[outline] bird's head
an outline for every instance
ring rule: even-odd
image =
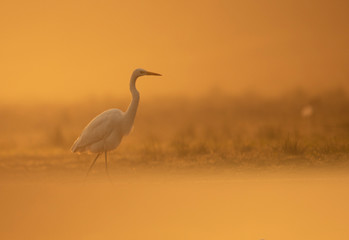
[[[139,68],[135,70],[134,69],[133,75],[135,75],[137,77],[148,75],[162,76],[161,75],[161,74],[156,73],[147,71],[143,69]]]

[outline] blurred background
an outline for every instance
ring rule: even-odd
[[[107,96],[128,97],[128,80],[133,69],[140,67],[164,74],[162,79],[139,81],[139,87],[144,98],[151,98],[155,96],[185,96],[196,97],[214,89],[222,89],[229,94],[240,94],[250,90],[263,95],[279,95],[291,89],[300,87],[314,93],[335,87],[348,89],[349,35],[348,25],[349,19],[348,13],[349,5],[346,1],[337,0],[331,1],[287,1],[268,0],[262,2],[253,0],[243,1],[213,0],[203,1],[159,1],[155,0],[139,1],[25,1],[21,0],[9,1],[1,1],[0,14],[0,25],[2,33],[0,44],[1,83],[0,98],[2,102],[74,102],[89,97],[105,98]]]
[[[349,101],[349,1],[335,0],[247,0],[243,1],[227,0],[174,1],[146,0],[59,0],[1,0],[0,5],[0,213],[0,239],[240,239],[244,240],[281,239],[349,239],[348,227]],[[163,74],[163,77],[142,77],[137,82],[141,97],[133,132],[125,138],[117,150],[109,154],[109,169],[112,180],[106,178],[103,158],[99,159],[83,185],[85,174],[94,156],[85,154],[78,155],[70,152],[71,145],[91,119],[106,109],[115,108],[126,110],[130,102],[129,79],[133,70],[138,67]]]
[[[303,156],[299,162],[323,162],[323,154],[339,153],[345,156],[348,149],[349,123],[347,111],[349,103],[347,92],[349,85],[349,52],[348,3],[344,1],[176,1],[14,1],[1,1],[0,13],[2,34],[0,41],[1,84],[0,93],[1,132],[0,147],[3,168],[30,166],[55,169],[62,165],[62,157],[75,166],[77,161],[68,150],[85,125],[95,116],[106,109],[117,107],[125,111],[130,101],[129,79],[133,70],[138,67],[163,74],[161,78],[141,78],[137,83],[141,96],[141,103],[135,125],[135,130],[117,150],[130,164],[143,163],[147,160],[163,164],[166,160],[187,163],[202,158],[214,164],[220,161],[232,164],[256,162],[263,165],[280,164],[281,154],[286,154],[286,162],[295,162],[287,160],[289,155]],[[55,157],[59,166],[53,165]],[[46,160],[49,154],[51,161]]]

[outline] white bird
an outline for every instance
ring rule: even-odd
[[[122,140],[123,136],[127,135],[132,129],[138,106],[140,97],[139,93],[135,86],[137,78],[141,76],[150,75],[161,76],[161,74],[150,72],[143,69],[136,69],[131,76],[130,83],[130,91],[132,95],[132,100],[125,113],[118,109],[110,109],[105,111],[94,118],[84,129],[71,148],[72,152],[82,153],[83,152],[97,153],[97,155],[91,164],[86,175],[86,178],[101,153],[105,152],[105,167],[107,173],[109,176],[107,162],[107,152],[112,150],[118,147]]]

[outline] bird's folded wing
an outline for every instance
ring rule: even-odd
[[[108,136],[112,131],[112,124],[113,122],[109,115],[105,114],[103,115],[101,114],[95,118],[86,126],[81,135],[79,140],[78,147],[84,147],[102,140]]]

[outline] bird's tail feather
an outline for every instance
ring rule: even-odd
[[[74,153],[78,151],[78,142],[79,144],[80,137],[76,139],[76,140],[72,146],[70,150]]]

